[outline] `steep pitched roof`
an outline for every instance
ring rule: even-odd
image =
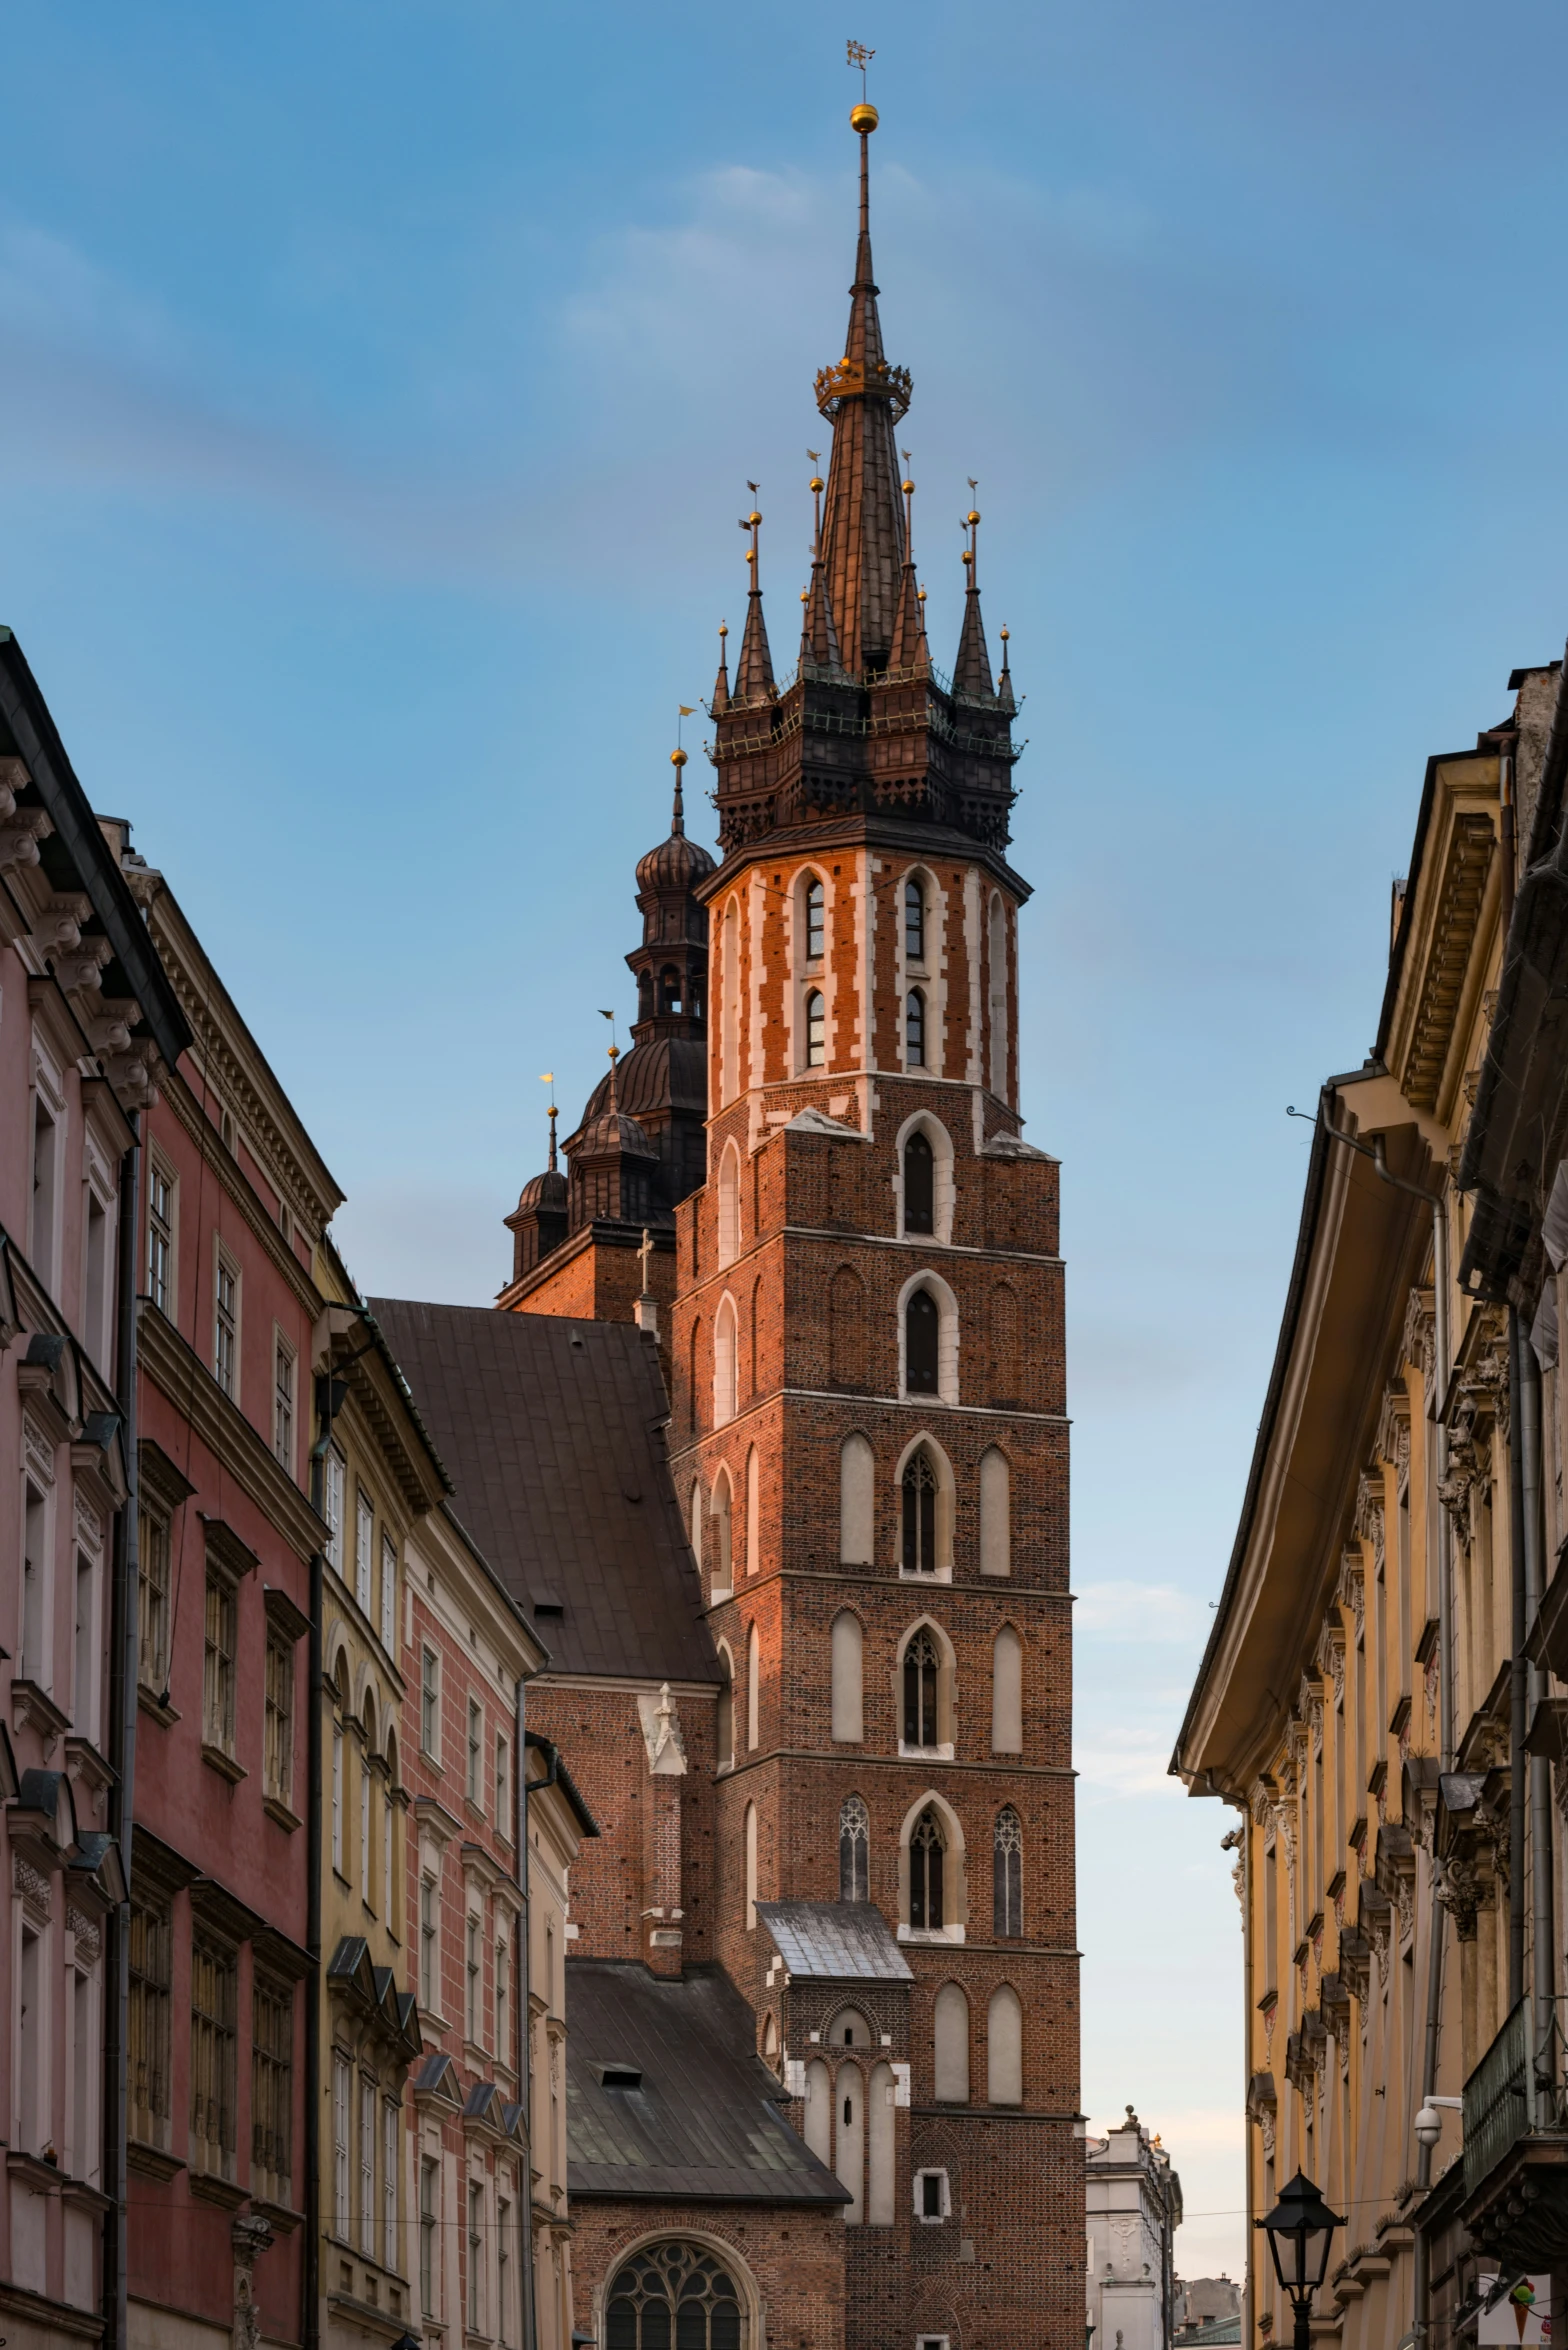
[[[755,2055],[753,2016],[721,1971],[696,1969],[677,1979],[657,1978],[640,1962],[571,1959],[568,1976],[571,2028],[567,2043],[569,2191],[572,2195],[842,2206],[850,2194],[779,2114],[780,2084]]]
[[[376,1298],[371,1309],[401,1367],[455,1485],[453,1512],[548,1647],[553,1669],[628,1678],[717,1681],[719,1671],[669,1470],[663,1428],[668,1409],[654,1339],[631,1325]]]
[[[803,1979],[913,1981],[912,1971],[880,1911],[871,1903],[794,1902],[756,1903],[757,1916],[770,1935],[792,1977]]]

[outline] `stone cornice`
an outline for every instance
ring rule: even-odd
[[[264,1441],[167,1318],[145,1297],[138,1299],[138,1357],[147,1374],[176,1410],[190,1419],[196,1433],[303,1562],[325,1546],[326,1529],[305,1496],[280,1467]]]

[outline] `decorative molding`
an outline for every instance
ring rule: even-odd
[[[144,1298],[138,1302],[138,1353],[150,1378],[182,1414],[188,1414],[198,1436],[223,1461],[226,1473],[261,1510],[302,1562],[325,1547],[327,1530],[306,1497],[280,1467],[266,1443],[162,1312]]]
[[[34,1865],[20,1852],[13,1852],[13,1890],[24,1906],[41,1924],[49,1923],[52,1907],[52,1880]]]

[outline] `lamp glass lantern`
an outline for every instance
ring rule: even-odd
[[[1298,2305],[1309,2300],[1324,2283],[1333,2231],[1346,2223],[1328,2207],[1317,2187],[1299,2171],[1283,2189],[1275,2209],[1256,2224],[1267,2233],[1272,2260],[1281,2287]]]

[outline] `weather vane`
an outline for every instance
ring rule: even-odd
[[[862,96],[864,101],[867,95],[866,82],[866,71],[869,63],[876,53],[874,49],[852,39],[847,41],[847,63],[852,68],[858,68],[862,75]]]

